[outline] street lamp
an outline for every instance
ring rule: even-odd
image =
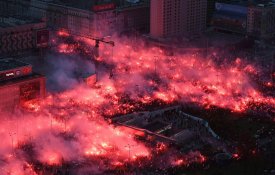
[[[128,160],[130,163],[131,153],[131,147],[135,146],[136,145],[132,145],[128,144],[124,147],[128,148]]]
[[[9,132],[9,134],[11,138],[12,148],[14,154],[14,141],[13,136],[16,135],[16,132]]]
[[[154,56],[154,70],[156,75],[157,73],[157,68],[156,66],[157,62],[156,64],[158,56]]]

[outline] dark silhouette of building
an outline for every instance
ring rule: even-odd
[[[32,66],[28,64],[12,59],[2,59],[0,62],[0,113],[11,112],[16,108],[24,105],[29,102],[33,101],[38,100],[45,97],[45,77],[41,75],[32,72]]]

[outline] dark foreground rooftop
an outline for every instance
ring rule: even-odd
[[[11,59],[0,59],[0,72],[3,71],[7,71],[18,68],[29,66],[31,66],[30,64],[22,62],[17,60]]]

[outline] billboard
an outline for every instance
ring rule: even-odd
[[[30,66],[26,66],[24,67],[15,69],[6,71],[1,71],[0,74],[0,81],[3,81],[15,78],[24,76],[28,75],[32,73],[32,67]]]
[[[248,8],[245,6],[237,4],[236,4],[216,3],[216,11],[213,15],[211,22],[212,26],[213,26],[216,28],[233,32],[244,33],[246,32],[247,24],[247,20]]]
[[[116,7],[115,3],[108,3],[108,4],[94,5],[92,9],[94,12],[98,12],[108,10],[112,10],[116,8]]]
[[[36,39],[36,43],[37,47],[46,47],[48,46],[49,38],[49,30],[45,29],[43,30],[37,31]]]
[[[222,3],[218,3],[218,1],[215,5],[215,10],[218,12],[228,12],[235,13],[239,14],[246,15],[248,11],[248,8],[245,6],[237,4],[232,4]]]

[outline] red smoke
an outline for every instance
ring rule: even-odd
[[[110,76],[112,80],[108,80],[105,76],[98,84],[102,85],[106,92],[111,91],[113,92],[111,96],[117,98],[116,94],[130,93],[132,100],[144,103],[149,103],[155,100],[160,100],[169,103],[176,101],[180,101],[185,103],[190,102],[196,103],[207,108],[214,106],[225,109],[229,109],[235,112],[244,112],[252,105],[266,105],[274,109],[275,101],[274,97],[270,97],[266,96],[259,91],[256,84],[249,77],[260,73],[255,66],[245,63],[239,58],[230,64],[217,65],[213,60],[203,58],[197,54],[183,54],[177,53],[173,56],[166,56],[162,50],[156,47],[146,47],[140,39],[135,42],[126,39],[118,39],[115,43],[115,47],[103,44],[100,45],[100,56],[94,59],[109,66],[109,71],[106,76]],[[79,51],[81,47],[83,52],[87,52],[87,48],[91,48],[95,45],[93,40],[81,39],[85,43],[80,46],[77,42],[73,45],[78,47],[74,50],[68,49],[72,52]],[[270,87],[274,86],[269,81],[266,86]],[[93,55],[91,53],[90,58],[92,59]]]
[[[107,160],[109,165],[120,166],[127,162],[135,162],[139,158],[145,158],[150,159],[152,155],[150,148],[139,142],[134,138],[134,134],[122,128],[111,125],[104,120],[104,116],[112,116],[118,114],[125,114],[157,101],[164,103],[180,102],[185,103],[191,102],[209,108],[213,106],[231,110],[235,112],[244,112],[252,105],[265,105],[274,109],[275,101],[274,97],[266,96],[259,91],[256,84],[248,77],[252,74],[257,74],[258,70],[253,65],[245,64],[240,58],[230,65],[217,66],[211,59],[205,59],[195,54],[183,54],[177,53],[173,56],[167,56],[158,47],[148,47],[141,41],[133,43],[127,39],[120,39],[115,42],[115,48],[101,43],[100,48],[101,55],[95,59],[99,67],[104,67],[108,72],[102,75],[94,88],[90,88],[82,85],[72,90],[49,96],[40,103],[27,103],[23,106],[30,110],[10,115],[1,116],[7,119],[0,122],[0,134],[3,141],[0,148],[0,154],[3,159],[0,165],[4,174],[35,174],[32,163],[34,159],[46,165],[59,165],[66,161],[81,161],[89,159],[103,160]],[[193,152],[183,157],[170,159],[171,165],[186,165],[193,162],[205,163],[206,158],[198,152]],[[87,53],[94,43],[86,39],[84,46],[79,44],[60,44],[58,48],[59,52],[68,54],[80,51]],[[26,153],[21,147],[29,144],[33,146],[32,153]],[[156,152],[164,152],[168,150],[166,145],[157,145]],[[58,32],[63,37],[67,37],[68,33]],[[92,54],[89,59],[94,59]]]

